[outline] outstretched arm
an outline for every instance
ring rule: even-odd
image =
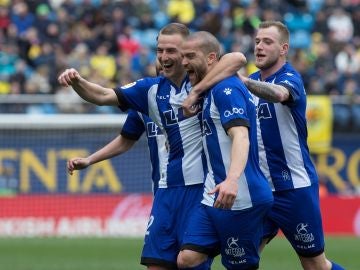
[[[135,144],[136,140],[132,140],[122,136],[123,135],[119,135],[113,140],[102,148],[89,156],[85,158],[80,157],[76,157],[71,159],[67,162],[67,168],[70,175],[72,175],[74,170],[81,170],[86,168],[91,165],[99,162],[122,154],[126,152]]]
[[[110,88],[106,88],[94,83],[88,81],[82,77],[80,75],[78,71],[72,68],[71,69],[67,69],[58,77],[58,81],[62,86],[66,87],[71,86],[77,93],[80,97],[89,102],[98,105],[108,105],[119,106],[119,102],[114,90]]]
[[[222,56],[218,63],[210,70],[202,80],[193,87],[188,96],[185,100],[182,105],[184,109],[185,115],[189,116],[194,114],[194,106],[198,101],[202,93],[203,93],[213,86],[213,85],[229,76],[236,74],[238,70],[244,66],[247,62],[246,57],[242,53],[238,52],[231,52],[233,53],[228,53]]]
[[[250,79],[240,74],[239,75],[240,79],[242,80],[249,90],[251,92],[255,95],[266,100],[270,102],[276,103],[279,102],[283,102],[289,99],[290,98],[290,94],[289,90],[285,87],[281,85],[274,84],[255,80]]]

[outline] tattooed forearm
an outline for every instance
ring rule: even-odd
[[[271,102],[281,102],[287,100],[289,97],[289,91],[284,87],[283,86],[259,81],[249,79],[246,81],[246,85],[251,92],[257,96]]]

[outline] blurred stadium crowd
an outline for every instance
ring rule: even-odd
[[[289,60],[302,74],[308,94],[325,94],[334,97],[341,97],[345,110],[339,117],[350,117],[351,113],[360,113],[360,93],[360,0],[192,0],[49,0],[0,0],[0,97],[9,94],[49,94],[54,96],[58,103],[38,106],[2,106],[1,112],[10,113],[66,113],[113,112],[112,109],[96,109],[85,104],[74,106],[69,101],[75,101],[79,99],[71,89],[61,88],[57,82],[58,73],[68,67],[73,67],[90,80],[108,86],[127,83],[144,76],[154,75],[153,65],[156,55],[156,38],[158,30],[170,21],[179,21],[189,26],[191,30],[205,30],[215,34],[222,43],[224,52],[241,51],[248,57],[248,63],[244,73],[253,72],[255,68],[253,62],[253,36],[256,28],[261,20],[281,20],[288,26],[291,32],[291,49]],[[342,108],[334,110],[340,113]]]

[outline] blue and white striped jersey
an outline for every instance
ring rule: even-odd
[[[195,116],[188,118],[183,117],[182,103],[187,96],[191,85],[187,77],[185,78],[180,89],[165,77],[159,76],[160,77],[142,79],[122,87],[114,89],[121,104],[125,104],[120,108],[123,110],[130,108],[145,114],[149,116],[158,126],[166,137],[169,149],[167,168],[159,183],[159,188],[162,188],[200,184],[204,182],[204,170],[206,165],[204,159],[201,136],[201,129],[200,116]]]
[[[273,196],[267,180],[260,169],[259,163],[256,128],[256,108],[251,95],[240,79],[236,76],[232,76],[222,81],[213,87],[207,94],[204,100],[203,109],[203,143],[208,165],[208,171],[205,183],[205,189],[202,203],[206,205],[213,206],[216,199],[215,195],[210,195],[207,193],[218,184],[225,180],[227,174],[230,166],[232,141],[227,134],[228,129],[235,126],[244,126],[248,127],[250,144],[248,159],[245,169],[238,181],[239,185],[238,193],[233,206],[231,210],[239,210],[249,208],[253,206],[267,202],[272,201]]]
[[[300,74],[287,62],[281,69],[271,76],[266,78],[265,82],[282,85],[289,90],[291,97],[289,101],[282,103],[272,103],[260,98],[255,98],[257,105],[259,155],[261,169],[272,185],[273,190],[285,190],[305,187],[317,182],[318,178],[316,171],[311,159],[307,143],[306,102],[306,94]],[[250,78],[256,80],[261,80],[259,71],[252,74]]]
[[[153,193],[155,194],[159,184],[160,178],[167,165],[168,157],[168,153],[166,147],[166,141],[165,137],[161,131],[155,123],[147,116],[141,113],[137,112],[133,110],[129,110],[126,120],[123,126],[121,131],[121,135],[127,138],[134,140],[138,140],[144,132],[146,132],[147,140],[149,151],[152,171]]]

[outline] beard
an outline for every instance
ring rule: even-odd
[[[263,70],[264,70],[268,69],[272,67],[277,63],[278,59],[278,57],[276,56],[274,57],[269,58],[263,57],[259,62],[256,58],[255,61],[255,66],[260,69]]]

